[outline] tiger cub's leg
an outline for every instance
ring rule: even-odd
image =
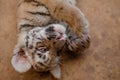
[[[74,52],[81,51],[82,51],[89,47],[90,43],[89,32],[89,24],[83,13],[82,13],[80,9],[73,5],[67,3],[67,1],[65,4],[64,0],[35,0],[42,3],[43,3],[48,9],[53,17],[57,18],[56,19],[64,21],[69,24],[71,30],[77,37],[78,38],[73,40],[69,39],[68,38],[67,44],[68,42],[68,49]]]
[[[82,52],[86,49],[89,48],[90,44],[90,36],[88,35],[86,35],[82,37],[81,38],[77,37],[73,39],[72,38],[68,38],[67,41],[66,45],[67,49],[68,50],[76,54],[78,54]]]
[[[78,7],[77,9],[77,7],[67,3],[68,2],[66,2],[62,0],[35,0],[37,1],[44,4],[48,9],[49,10],[51,15],[57,19],[60,20],[67,22],[70,26],[71,30],[79,37],[83,36],[82,35],[82,34],[86,34],[87,33],[86,28],[86,27],[88,24],[88,23],[84,15]]]

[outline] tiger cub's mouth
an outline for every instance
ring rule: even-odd
[[[56,38],[59,40],[66,40],[66,36],[64,35],[60,35],[60,36]]]

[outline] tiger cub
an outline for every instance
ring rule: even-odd
[[[89,30],[88,23],[82,12],[75,6],[75,0],[21,0],[18,6],[18,41],[16,46],[14,50],[14,55],[12,58],[12,64],[16,71],[23,73],[24,72],[28,71],[31,67],[31,66],[38,71],[43,71],[50,70],[50,71],[53,75],[55,78],[60,79],[61,75],[61,72],[59,64],[59,57],[57,54],[57,50],[58,52],[61,47],[65,46],[66,50],[71,51],[74,53],[77,53],[83,51],[87,48],[88,48],[90,43],[89,34]],[[65,24],[61,25],[61,21],[67,23],[68,25]],[[61,43],[61,45],[57,46],[54,44]],[[52,27],[48,27],[52,25],[54,26]],[[63,43],[60,42],[62,41]]]

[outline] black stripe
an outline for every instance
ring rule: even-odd
[[[22,18],[22,19],[32,22],[34,20],[32,19]]]
[[[46,65],[40,62],[38,62],[41,66],[46,67]]]
[[[28,24],[22,24],[21,27],[34,27],[34,25]]]
[[[33,2],[37,4],[36,6],[45,6],[45,5],[35,0],[23,0],[26,2]]]
[[[30,2],[35,0],[23,0],[26,2]]]
[[[54,12],[55,14],[57,10],[57,7],[55,7]]]
[[[34,12],[28,11],[26,12],[34,15],[40,15],[45,16],[49,16],[51,15],[46,13],[40,12]]]
[[[36,7],[41,6],[45,7],[45,5],[37,1],[33,0],[34,3],[36,3],[35,7],[36,5]]]
[[[26,47],[28,47],[28,42],[29,44],[28,40],[29,38],[27,34],[26,39]]]

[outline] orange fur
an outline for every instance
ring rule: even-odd
[[[35,0],[45,5],[46,7],[47,5],[48,10],[49,10],[52,16],[59,20],[61,20],[66,22],[70,25],[71,29],[72,31],[73,29],[74,34],[75,32],[77,36],[81,37],[83,33],[84,34],[87,33],[85,29],[85,26],[89,25],[88,24],[88,23],[85,18],[85,17],[82,12],[78,8],[74,6],[64,2],[61,0]]]

